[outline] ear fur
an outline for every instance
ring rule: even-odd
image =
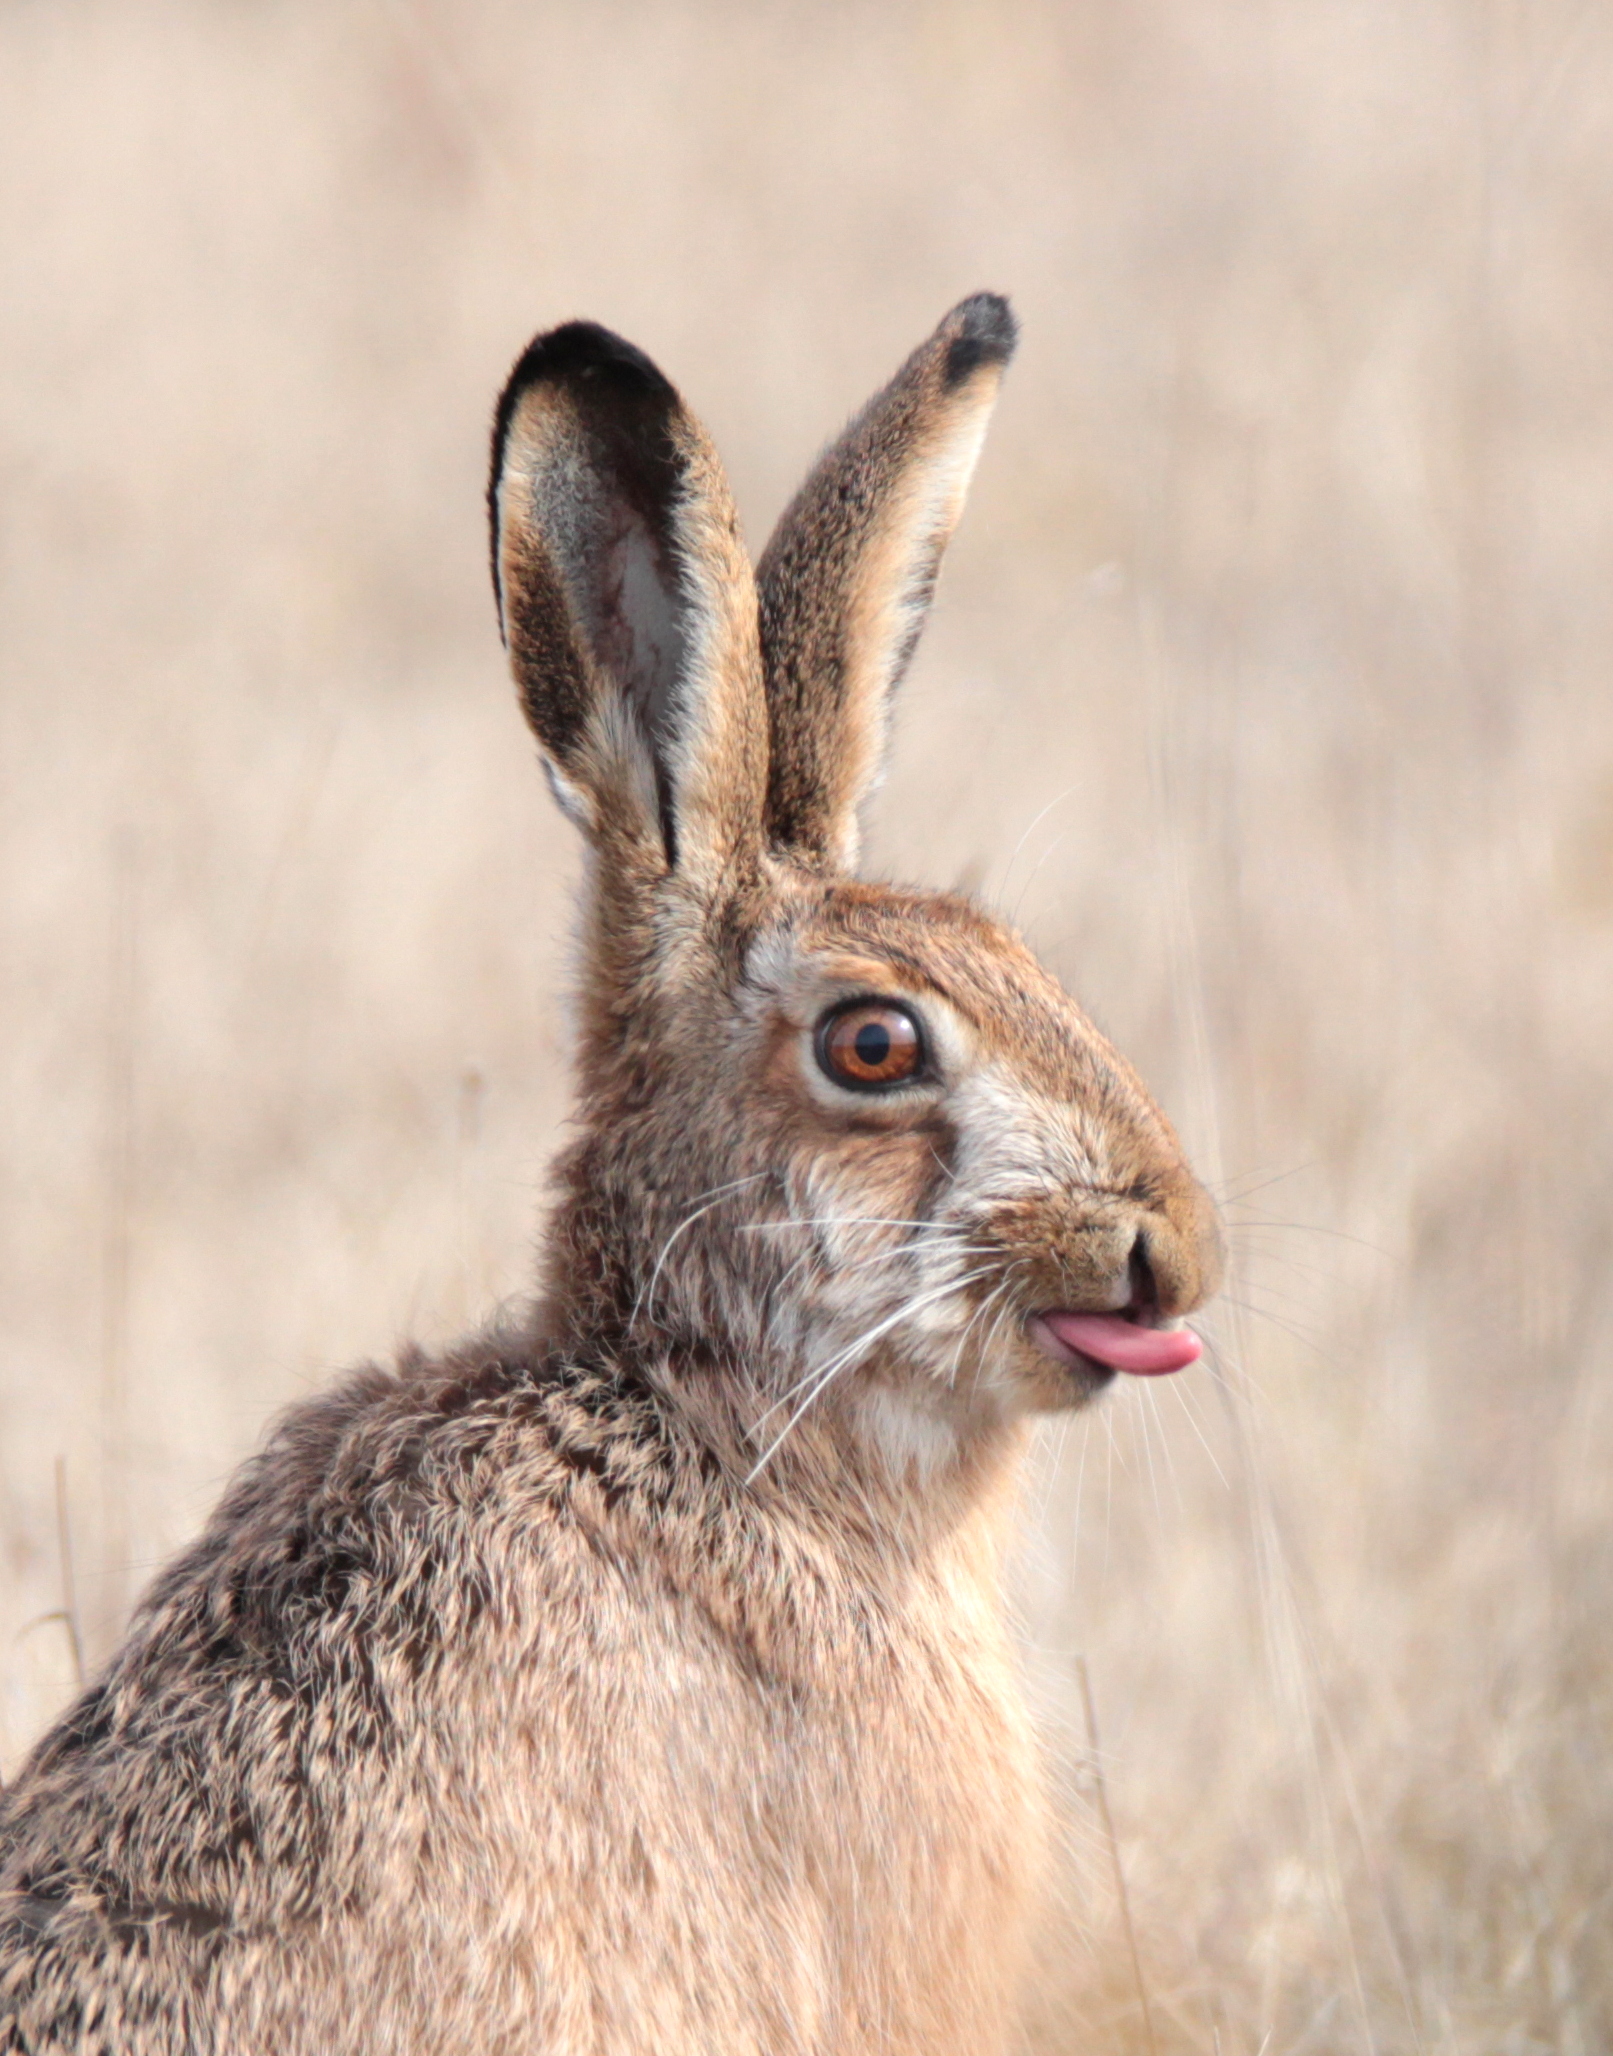
[[[773,845],[814,868],[849,871],[858,851],[857,809],[877,777],[891,697],[910,660],[932,595],[942,552],[956,524],[1002,373],[1017,340],[1017,326],[1006,299],[985,292],[959,303],[825,453],[779,522],[759,567],[762,643],[771,739],[766,828]]]
[[[562,806],[617,863],[713,882],[735,858],[759,849],[766,752],[755,586],[723,472],[707,437],[659,370],[633,346],[593,323],[573,322],[535,338],[514,368],[496,410],[489,495],[494,583],[502,632],[526,712]]]

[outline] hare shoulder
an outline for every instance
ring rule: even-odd
[[[235,1482],[204,1534],[152,1589],[108,1675],[53,1733],[12,1796],[0,1981],[24,2048],[438,2049],[835,2047],[834,2016],[907,2028],[890,2045],[927,2047],[1011,1999],[974,1937],[1000,1932],[1036,1833],[1035,1771],[998,1623],[994,1524],[966,1521],[946,1549],[890,1549],[890,1532],[783,1477],[759,1496],[643,1379],[498,1339],[443,1359],[361,1372],[295,1410]],[[376,2003],[397,2012],[392,2039],[376,2037]],[[822,1457],[804,1437],[786,1468]]]

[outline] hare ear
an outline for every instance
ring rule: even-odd
[[[597,325],[577,321],[537,337],[520,358],[500,399],[494,429],[490,491],[493,573],[502,632],[525,709],[561,803],[617,864],[658,876],[671,869],[713,882],[737,855],[759,849],[766,752],[755,585],[722,469],[704,433],[660,371],[637,349]]]
[[[1018,329],[1006,299],[983,292],[959,304],[828,449],[782,517],[758,568],[771,739],[766,831],[774,846],[817,868],[850,869],[857,855],[857,809],[877,777],[891,697],[913,653],[932,595],[942,552],[956,524],[1004,367],[1013,352]]]

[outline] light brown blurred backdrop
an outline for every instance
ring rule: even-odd
[[[1105,1776],[1159,2049],[1593,2052],[1613,2045],[1609,1461],[1613,1456],[1613,376],[1613,14],[1583,0],[823,0],[813,4],[7,0],[0,7],[0,1096],[0,1766],[9,1767],[71,1688],[53,1479],[61,1457],[90,1660],[274,1411],[348,1359],[450,1331],[520,1290],[566,1087],[563,981],[576,849],[546,796],[504,677],[486,584],[480,493],[489,403],[528,333],[577,312],[624,330],[677,380],[725,450],[755,547],[819,444],[963,292],[1009,290],[1025,329],[934,620],[904,697],[872,842],[879,871],[974,886],[1011,915],[1138,1062],[1226,1201],[1237,1268],[1212,1326],[1217,1363],[1047,1433],[1030,1495],[1022,1612],[1068,1818],[1068,1865],[1036,1999],[1047,2049],[1147,2048],[1094,1780]],[[1084,1658],[1103,1730],[1095,1758],[1077,1687]]]

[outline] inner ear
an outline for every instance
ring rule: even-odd
[[[673,540],[629,502],[615,508],[602,552],[603,564],[593,629],[596,651],[608,672],[621,680],[647,736],[661,744],[668,734],[673,687],[685,661],[686,641],[678,595],[679,567]]]

